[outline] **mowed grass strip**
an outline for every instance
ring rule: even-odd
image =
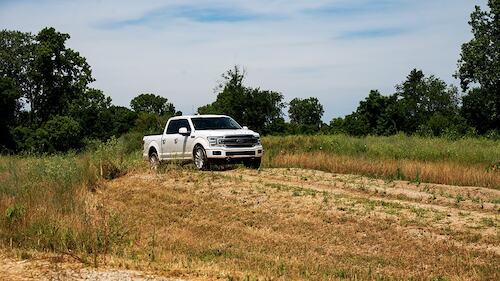
[[[495,141],[484,139],[470,139],[450,140],[442,138],[424,138],[413,136],[398,135],[389,137],[379,137],[371,136],[358,138],[342,135],[332,135],[330,136],[302,136],[268,137],[263,138],[263,143],[266,149],[264,164],[270,167],[292,167],[316,169],[336,173],[358,174],[388,179],[400,179],[413,181],[468,186],[479,186],[499,189],[500,185],[500,141]]]

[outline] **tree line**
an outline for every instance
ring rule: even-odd
[[[67,34],[58,32],[53,28],[45,28],[35,35],[16,31],[1,30],[0,35],[0,146],[3,152],[17,152],[21,151],[44,152],[64,151],[82,148],[90,140],[106,140],[113,136],[117,137],[132,130],[145,133],[156,131],[164,125],[165,120],[176,113],[175,108],[166,98],[151,94],[142,94],[134,98],[130,104],[131,108],[113,105],[111,99],[100,90],[89,87],[90,82],[94,81],[90,67],[85,58],[76,51],[66,46],[66,41],[71,37]]]
[[[459,89],[432,75],[426,76],[421,70],[413,69],[391,95],[384,95],[373,89],[354,112],[342,118],[334,118],[328,125],[322,122],[324,108],[316,97],[291,99],[287,104],[282,93],[244,85],[245,71],[241,67],[235,66],[222,75],[223,80],[216,89],[216,100],[212,103],[199,107],[197,112],[201,114],[226,114],[232,116],[240,123],[265,134],[315,134],[344,133],[357,136],[368,135],[389,135],[401,132],[428,136],[497,135],[500,129],[500,24],[499,14],[500,0],[488,0],[489,11],[478,7],[472,12],[470,22],[473,38],[463,45],[455,77],[461,82]],[[146,133],[159,133],[170,116],[183,114],[165,97],[149,93],[137,95],[130,103],[130,108],[113,105],[112,100],[101,91],[88,86],[94,81],[90,65],[80,53],[66,46],[69,34],[59,32],[52,28],[45,28],[36,34],[6,30],[0,31],[0,149],[4,152],[51,152],[82,148],[91,140],[104,140],[130,132]],[[288,107],[289,123],[284,119],[284,110]]]

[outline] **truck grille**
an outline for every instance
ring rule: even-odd
[[[252,147],[258,144],[258,138],[252,135],[236,135],[232,136],[228,136],[221,140],[221,144],[223,144],[227,147],[231,148],[250,147]]]

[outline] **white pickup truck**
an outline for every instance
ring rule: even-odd
[[[235,162],[242,163],[246,166],[252,168],[259,168],[261,163],[261,158],[263,154],[263,148],[260,142],[260,135],[246,127],[241,127],[233,118],[223,115],[195,115],[193,116],[181,116],[173,117],[168,120],[162,135],[150,135],[143,138],[144,147],[143,154],[144,158],[149,161],[152,168],[156,168],[161,161],[173,161],[177,160],[186,161],[193,161],[196,167],[201,170],[205,170],[209,168],[211,163],[231,163]]]

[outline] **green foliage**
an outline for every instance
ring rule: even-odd
[[[67,34],[58,32],[53,28],[43,28],[35,38],[36,42],[34,46],[33,60],[30,66],[30,77],[33,81],[36,91],[25,95],[31,107],[31,112],[35,120],[42,123],[48,120],[53,116],[58,115],[66,115],[68,106],[83,93],[89,83],[93,81],[90,68],[85,59],[77,52],[65,46],[65,42],[71,37]]]
[[[323,115],[324,111],[323,107],[320,103],[318,99],[314,97],[309,97],[311,98],[303,99],[295,98],[290,101],[288,111],[291,123],[298,124],[318,126],[322,123],[321,119]]]
[[[45,152],[52,153],[58,151],[67,151],[71,149],[79,148],[82,146],[81,129],[79,123],[70,117],[66,116],[56,116],[43,124],[41,128],[36,128],[19,126],[13,129],[12,132],[14,139],[19,150],[23,151],[38,152],[36,153]]]
[[[152,134],[162,134],[166,123],[171,116],[160,115],[149,113],[144,112],[140,112],[137,117],[133,131],[140,132],[147,135]]]
[[[16,86],[23,95],[26,96],[30,93],[35,90],[32,77],[31,76],[31,63],[33,59],[33,55],[35,40],[34,36],[30,33],[26,33],[18,31],[0,30],[0,77],[9,77],[15,81]]]
[[[405,81],[396,87],[396,93],[388,97],[381,95],[377,90],[372,90],[367,98],[361,102],[356,111],[342,119],[331,120],[335,131],[342,132],[357,136],[370,135],[370,134],[389,135],[401,132],[409,134],[418,133],[422,135],[431,135],[438,136],[443,134],[450,129],[459,134],[464,134],[468,129],[463,118],[459,114],[459,102],[457,90],[454,86],[447,86],[445,82],[433,76],[425,77],[422,71],[414,69],[410,73]]]
[[[483,89],[492,90],[499,87],[500,83],[500,0],[488,0],[489,11],[484,11],[477,5],[473,11],[469,23],[472,29],[473,38],[469,42],[462,44],[462,49],[461,56],[459,60],[457,76],[460,79],[462,88],[466,91],[471,84],[476,83],[480,84]]]
[[[29,33],[4,30],[0,32],[0,84],[1,96],[0,103],[2,115],[0,127],[2,135],[0,146],[6,146],[21,151],[45,152],[66,151],[73,148],[80,148],[83,137],[102,137],[102,123],[99,114],[110,105],[110,99],[105,97],[100,91],[88,89],[87,85],[93,81],[90,68],[85,59],[77,52],[65,46],[66,41],[71,37],[67,34],[58,32],[53,28],[44,28],[35,37]],[[27,103],[23,109],[28,111],[21,111],[21,99]]]
[[[137,117],[137,113],[125,107],[119,106],[111,106],[101,115],[106,124],[105,131],[111,136],[115,136],[117,137],[127,132],[132,128]]]
[[[0,150],[3,148],[13,148],[13,143],[12,138],[10,132],[11,127],[15,125],[16,119],[18,115],[20,107],[20,103],[19,101],[20,95],[13,79],[6,77],[0,77],[0,144]]]
[[[402,131],[408,133],[414,133],[420,124],[424,124],[428,122],[431,116],[435,114],[441,114],[445,116],[452,116],[458,114],[458,96],[457,89],[453,87],[447,87],[445,82],[433,76],[425,77],[422,71],[414,69],[408,76],[406,81],[396,87],[397,106],[400,107],[399,111],[405,113],[401,115],[402,122],[398,124],[398,131]]]
[[[24,215],[26,211],[24,206],[22,205],[14,205],[12,206],[7,208],[5,212],[5,215],[9,223],[14,223],[14,222],[22,220],[22,218]]]
[[[175,115],[176,111],[174,105],[168,102],[168,99],[158,95],[150,94],[141,94],[132,99],[130,103],[131,108],[138,113],[142,112],[145,113],[154,114],[162,116],[165,115],[170,117]]]
[[[210,104],[198,108],[198,113],[203,114],[224,114],[232,117],[241,124],[249,127],[261,133],[266,133],[270,132],[270,128],[275,121],[280,120],[284,106],[283,97],[281,93],[255,88],[246,87],[242,84],[246,73],[236,66],[222,75],[224,81],[219,87],[216,101]]]
[[[79,148],[81,145],[81,128],[79,123],[70,117],[66,116],[56,116],[46,122],[43,128],[47,131],[48,135],[48,139],[50,144],[49,152],[60,151],[67,151],[73,148]]]
[[[484,11],[477,5],[473,11],[469,23],[472,29],[473,38],[469,42],[462,44],[461,56],[458,62],[458,70],[455,76],[460,79],[463,91],[467,91],[471,85],[479,85],[479,87],[470,90],[463,99],[463,115],[471,125],[475,127],[479,133],[483,134],[490,130],[500,130],[500,1],[496,0],[488,0],[489,11]]]
[[[78,122],[82,128],[81,133],[82,137],[93,139],[106,140],[112,135],[108,130],[112,115],[105,115],[111,106],[111,98],[104,95],[102,91],[90,88],[85,90],[82,94],[72,101],[68,109],[68,115]]]
[[[500,92],[489,91],[481,88],[475,88],[468,91],[467,95],[463,96],[462,103],[461,113],[469,125],[474,127],[479,134],[484,134],[491,130],[500,130],[500,113],[497,108],[500,103],[498,103],[498,97],[500,96]]]

